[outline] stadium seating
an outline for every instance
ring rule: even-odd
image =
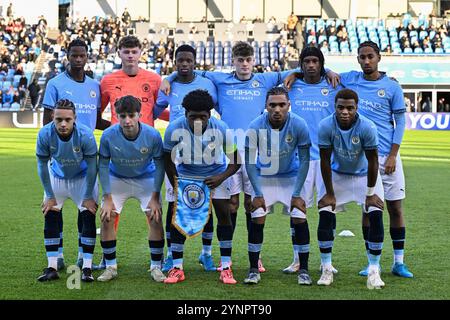
[[[446,36],[442,41],[443,47],[435,46],[434,44],[427,47],[420,47],[414,48],[406,47],[402,50],[401,39],[405,37],[412,44],[419,42],[421,46],[424,39],[428,37],[432,42],[437,33],[435,29],[428,32],[424,28],[429,28],[429,23],[423,15],[419,15],[419,18],[413,18],[410,14],[405,14],[402,20],[403,25],[407,27],[409,23],[415,23],[417,29],[409,31],[405,30],[397,31],[395,26],[386,27],[385,19],[358,19],[354,21],[350,19],[345,20],[339,19],[324,19],[307,18],[304,29],[305,35],[306,45],[310,45],[319,46],[324,54],[355,54],[357,48],[360,43],[369,40],[377,43],[383,52],[390,46],[393,54],[446,54],[450,52],[450,36]],[[347,29],[349,42],[345,41],[340,43],[338,37],[335,35],[322,34],[317,37],[315,33],[323,28],[325,30],[333,24],[337,28],[344,25]],[[326,40],[328,47],[321,47]]]

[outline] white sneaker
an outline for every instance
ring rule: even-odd
[[[290,265],[282,270],[283,272],[284,273],[289,274],[293,274],[298,272],[300,267],[300,266],[299,262],[293,261]]]
[[[165,282],[163,281],[167,278],[162,272],[160,267],[154,267],[150,269],[150,273],[152,278],[155,282]]]
[[[373,289],[380,289],[385,286],[385,283],[381,280],[379,271],[377,270],[379,269],[374,269],[369,272],[367,279],[367,288],[372,290]]]
[[[317,282],[318,285],[322,285],[327,286],[331,285],[332,282],[333,284],[333,270],[330,268],[324,268],[322,272],[322,274],[320,278]]]
[[[97,279],[99,281],[106,282],[111,280],[117,277],[118,276],[117,269],[109,266],[106,269]]]
[[[337,274],[338,272],[338,270],[332,266],[331,267],[333,274]],[[319,270],[321,273],[323,268],[322,264],[321,263]]]

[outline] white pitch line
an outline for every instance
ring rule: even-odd
[[[401,156],[401,159],[410,160],[426,161],[441,162],[449,162],[450,164],[450,159],[444,158],[437,158],[419,157]]]

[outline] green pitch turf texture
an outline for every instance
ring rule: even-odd
[[[319,270],[320,259],[316,236],[318,218],[317,209],[309,209],[308,216],[311,236],[310,271],[314,283],[311,287],[298,286],[296,275],[285,275],[280,270],[290,264],[292,259],[292,248],[289,230],[289,217],[280,213],[280,205],[275,214],[269,215],[266,224],[262,256],[267,272],[262,274],[262,280],[258,285],[250,286],[242,284],[248,269],[247,240],[243,205],[239,211],[238,224],[233,243],[233,272],[239,284],[232,286],[219,283],[219,272],[205,272],[197,262],[201,247],[201,237],[186,241],[184,266],[187,280],[179,284],[167,285],[153,282],[148,275],[149,255],[145,217],[140,211],[136,200],[129,200],[123,211],[118,234],[117,253],[119,278],[108,283],[81,283],[81,289],[68,290],[66,282],[69,275],[64,271],[60,272],[61,279],[50,283],[40,283],[35,279],[47,265],[43,240],[43,219],[40,207],[43,191],[37,175],[34,152],[37,130],[27,129],[0,129],[0,168],[1,172],[0,209],[0,299],[243,299],[248,300],[271,299],[347,299],[354,300],[389,299],[450,299],[450,255],[448,235],[450,228],[450,198],[448,189],[450,178],[450,132],[424,131],[407,131],[401,149],[407,185],[407,197],[404,204],[407,229],[405,261],[414,275],[415,279],[406,279],[393,276],[390,272],[393,253],[389,232],[388,214],[384,214],[385,240],[382,258],[382,278],[386,284],[385,289],[369,291],[366,287],[366,278],[358,276],[358,272],[366,263],[365,251],[360,224],[361,219],[360,210],[356,205],[349,206],[348,212],[337,214],[337,234],[344,230],[351,230],[356,236],[351,238],[336,237],[333,253],[333,264],[340,271],[331,287],[320,287],[315,284],[320,277]],[[64,252],[66,265],[74,264],[77,257],[77,223],[76,208],[69,200],[64,207]],[[213,254],[215,262],[219,263],[219,249],[216,234],[213,241]],[[98,236],[94,261],[99,263],[101,250]],[[95,271],[96,278],[101,271]]]

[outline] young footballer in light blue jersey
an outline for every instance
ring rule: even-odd
[[[343,211],[346,204],[354,201],[363,206],[363,211],[368,214],[370,221],[370,226],[368,234],[369,258],[369,272],[367,278],[367,288],[372,289],[380,289],[385,285],[380,276],[379,267],[384,236],[382,215],[384,198],[383,186],[378,171],[378,140],[376,127],[374,123],[358,113],[358,95],[350,89],[343,89],[336,94],[335,101],[335,113],[321,121],[319,125],[319,143],[321,162],[321,169],[324,185],[318,193],[318,205],[320,217],[318,231],[319,246],[321,254],[322,275],[316,284],[327,286],[331,285],[333,281],[332,259],[331,255],[334,241],[334,235],[333,228],[336,224],[336,212]]]
[[[157,118],[162,111],[170,105],[170,114],[169,121],[170,123],[181,117],[185,117],[185,110],[182,104],[184,97],[190,92],[197,89],[205,89],[211,96],[216,107],[217,103],[217,97],[216,88],[212,82],[208,79],[195,74],[193,70],[195,61],[196,53],[194,48],[188,45],[180,45],[175,52],[175,63],[178,69],[177,76],[173,82],[170,94],[166,95],[163,91],[159,91],[154,111],[154,117]],[[199,263],[202,264],[206,271],[216,271],[212,255],[212,243],[214,228],[214,224],[212,215],[203,230],[202,235],[202,251],[199,257]],[[168,206],[166,218],[166,237],[168,252],[163,268],[164,273],[168,271],[173,267],[173,261],[170,244],[170,225],[172,220],[175,197],[174,199],[173,188],[168,179],[165,180],[166,194],[166,199],[168,202]]]
[[[209,188],[212,193],[212,203],[218,220],[217,227],[217,236],[219,240],[222,270],[220,276],[220,281],[226,284],[236,284],[231,268],[232,238],[233,234],[229,208],[230,191],[228,178],[238,171],[240,164],[236,147],[233,136],[229,133],[228,126],[222,121],[211,117],[211,110],[214,105],[212,98],[206,90],[194,90],[186,95],[182,104],[185,110],[185,117],[181,117],[169,124],[166,130],[164,140],[164,153],[166,173],[170,181],[171,185],[175,185],[175,177],[179,176],[188,179],[199,179],[206,184],[205,188]],[[183,269],[183,256],[185,237],[172,223],[170,227],[173,262],[173,267],[170,271],[165,282],[171,284],[183,281],[185,277]],[[226,156],[230,161],[227,165]]]
[[[101,107],[100,86],[98,82],[85,75],[84,68],[87,62],[88,54],[88,47],[84,41],[79,39],[75,39],[68,45],[67,55],[69,63],[68,70],[52,79],[47,84],[43,101],[44,111],[44,117],[43,121],[44,125],[51,122],[52,113],[55,107],[56,102],[61,99],[67,99],[73,102],[76,108],[77,120],[77,124],[82,124],[88,127],[93,131],[97,129],[103,130],[109,126],[110,122],[101,118],[100,107]],[[81,212],[78,213],[79,251],[77,265],[81,268],[83,263],[82,259],[83,253],[81,242],[82,223]],[[58,270],[64,268],[63,249],[63,221],[60,221],[61,242],[59,248]],[[99,266],[93,265],[94,270]]]
[[[58,279],[58,250],[61,239],[60,229],[61,209],[66,199],[71,198],[76,204],[80,212],[83,227],[81,231],[81,245],[83,250],[82,281],[88,282],[93,281],[92,270],[92,260],[95,244],[96,233],[95,220],[97,192],[96,185],[97,164],[96,162],[97,148],[94,136],[90,128],[80,124],[76,124],[75,106],[70,100],[60,100],[55,104],[54,121],[46,125],[39,131],[37,142],[36,151],[38,162],[38,173],[45,191],[42,208],[45,218],[44,237],[48,260],[48,266],[37,280],[46,281]]]
[[[317,47],[306,47],[301,51],[299,64],[303,74],[302,78],[297,78],[293,83],[289,92],[289,96],[291,103],[291,113],[298,115],[305,120],[308,125],[311,140],[310,157],[310,163],[307,177],[304,184],[301,192],[301,196],[304,200],[308,209],[314,205],[314,192],[318,190],[323,184],[322,177],[320,171],[320,159],[318,143],[318,126],[320,121],[334,112],[334,97],[341,88],[341,86],[335,88],[327,82],[324,66],[325,62],[323,54]],[[294,258],[292,264],[282,270],[285,273],[296,273],[299,269],[298,253],[294,251]],[[292,240],[294,243],[294,230],[291,224],[291,232]],[[338,271],[333,268],[335,273]]]
[[[299,256],[300,268],[298,279],[299,284],[308,285],[312,283],[308,271],[309,243],[309,230],[306,218],[306,209],[304,200],[300,197],[300,193],[307,175],[309,166],[309,150],[311,143],[306,122],[301,118],[289,112],[290,104],[287,90],[281,87],[274,87],[268,91],[266,98],[266,112],[254,120],[250,125],[247,134],[245,149],[245,161],[248,174],[254,190],[252,220],[248,237],[248,248],[250,264],[249,274],[243,283],[254,284],[260,282],[260,273],[258,269],[258,260],[263,242],[263,231],[268,207],[280,202],[287,206],[291,216],[291,222],[294,229],[294,240],[293,244]],[[258,156],[255,164],[255,156]]]
[[[390,219],[390,233],[392,240],[394,252],[394,262],[391,270],[393,274],[401,277],[412,278],[413,274],[408,269],[404,261],[405,225],[401,200],[405,198],[405,179],[399,151],[405,128],[405,115],[406,109],[402,89],[400,85],[385,74],[378,71],[378,64],[381,58],[378,46],[374,42],[368,41],[360,44],[358,51],[358,61],[363,72],[353,71],[341,74],[341,81],[344,86],[357,91],[360,99],[359,104],[359,112],[374,122],[377,126],[379,141],[379,155],[380,171],[385,193],[386,203]],[[363,234],[367,244],[367,234],[369,226],[369,218],[363,214]],[[367,275],[367,267],[359,273],[363,276]]]
[[[116,215],[121,214],[124,203],[130,198],[136,198],[140,203],[142,211],[146,214],[149,229],[148,240],[150,252],[150,273],[153,280],[157,282],[163,282],[166,278],[161,270],[161,262],[164,246],[161,207],[160,192],[164,176],[163,146],[159,131],[139,121],[141,106],[140,100],[132,96],[124,96],[116,101],[115,108],[119,123],[105,130],[101,138],[99,153],[99,176],[103,191],[103,200],[101,212],[101,243],[106,264],[106,270],[98,277],[98,281],[108,281],[117,277],[116,245],[116,232],[114,225]]]

